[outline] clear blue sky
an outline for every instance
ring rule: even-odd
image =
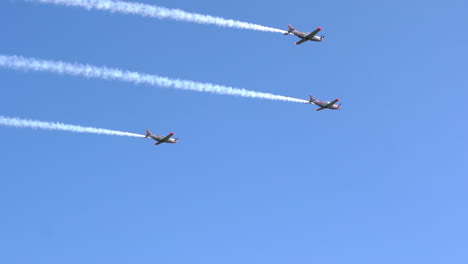
[[[142,2],[282,28],[290,23],[298,29],[309,31],[321,25],[326,39],[323,43],[292,44],[298,40],[292,36],[114,14],[11,0],[0,2],[0,53],[99,65],[203,82],[209,82],[306,99],[309,93],[322,100],[341,98],[343,110],[317,112],[310,105],[216,95],[45,73],[0,70],[0,115],[61,122],[141,133],[147,128],[160,135],[172,131],[182,139],[178,144],[154,147],[151,141],[143,139],[0,127],[0,235],[0,263],[134,264],[138,263],[199,264],[240,263],[465,263],[468,259],[468,185],[466,103],[468,82],[466,78],[468,5],[467,1],[277,1],[243,0],[229,1],[147,0]]]

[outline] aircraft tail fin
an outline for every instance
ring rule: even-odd
[[[146,128],[146,133],[145,138],[147,138],[151,135],[153,134],[147,129]]]
[[[284,33],[284,35],[288,35],[292,32],[295,31],[295,27],[294,29],[289,23],[288,25],[288,29],[287,33]]]
[[[309,94],[309,103],[311,103],[315,101],[316,100],[313,96]]]

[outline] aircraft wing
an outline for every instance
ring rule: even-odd
[[[305,38],[303,38],[299,41],[295,43],[297,45],[301,44],[309,40],[306,36]]]
[[[171,134],[173,133],[169,134],[160,140],[160,142],[165,142],[170,138],[171,138],[173,134]]]
[[[323,107],[327,108],[333,105],[340,100],[336,99]]]
[[[321,107],[317,109],[316,110],[316,111],[320,111],[324,109],[326,109],[326,107]]]
[[[321,29],[319,26],[317,29],[312,32],[308,35],[305,37],[308,39],[312,39],[316,34],[317,36],[317,34]]]
[[[164,143],[163,141],[159,141],[155,143],[154,144],[154,145],[158,145]]]

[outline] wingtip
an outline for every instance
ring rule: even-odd
[[[317,27],[318,30],[322,30],[322,28],[321,27]]]

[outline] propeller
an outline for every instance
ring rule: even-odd
[[[325,37],[324,35],[323,35],[319,37],[321,38],[322,41]]]

